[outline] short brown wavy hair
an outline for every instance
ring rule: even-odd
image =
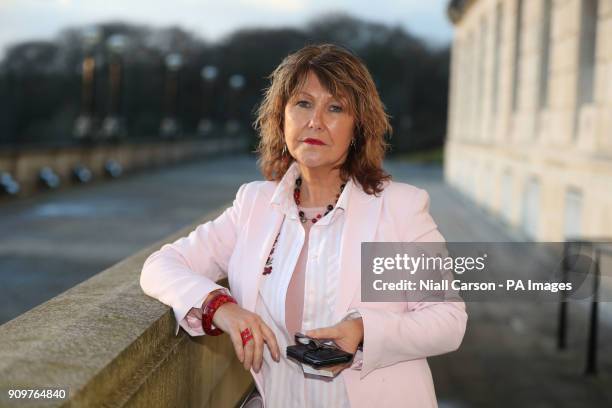
[[[369,194],[381,193],[384,182],[392,177],[381,168],[388,145],[385,139],[385,134],[391,134],[392,130],[389,119],[372,78],[364,63],[347,49],[331,44],[308,45],[285,58],[269,77],[271,84],[265,91],[264,98],[258,109],[254,127],[258,132],[260,140],[256,151],[259,155],[258,163],[265,179],[279,181],[295,159],[282,151],[285,145],[284,130],[284,109],[289,100],[303,85],[309,71],[313,72],[326,89],[335,97],[344,97],[348,102],[348,109],[355,119],[354,139],[356,144],[350,148],[345,162],[340,166],[341,177],[345,180],[351,177],[360,184],[365,192]]]

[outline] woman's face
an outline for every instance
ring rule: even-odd
[[[336,98],[325,89],[315,74],[310,70],[303,86],[286,104],[284,112],[284,134],[289,152],[299,164],[312,168],[320,168],[331,167],[343,163],[346,158],[350,142],[353,136],[354,122],[353,116],[349,113],[346,100]]]

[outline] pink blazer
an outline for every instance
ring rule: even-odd
[[[429,197],[426,191],[404,183],[389,182],[379,197],[366,194],[357,183],[351,191],[342,238],[340,261],[340,292],[334,309],[338,321],[351,309],[357,309],[362,315],[364,327],[363,365],[361,370],[344,369],[342,373],[352,407],[411,407],[420,408],[437,406],[433,380],[426,358],[456,350],[464,337],[467,319],[464,302],[407,302],[365,303],[360,301],[360,246],[363,241],[441,242],[445,241],[429,213]],[[241,186],[232,206],[216,219],[201,225],[187,237],[165,246],[146,260],[141,276],[141,285],[145,293],[172,307],[178,322],[183,319],[191,307],[199,306],[205,294],[220,287],[214,282],[227,276],[233,296],[243,308],[254,311],[262,271],[282,219],[282,213],[270,203],[278,183],[267,181],[256,181]],[[263,391],[261,374],[251,371],[259,390]]]

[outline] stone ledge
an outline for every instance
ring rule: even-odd
[[[0,172],[8,172],[22,187],[16,197],[27,197],[44,191],[39,182],[39,171],[44,167],[49,167],[60,179],[59,189],[79,186],[80,184],[73,180],[73,169],[78,165],[86,166],[92,173],[92,180],[88,183],[98,182],[109,178],[104,167],[107,160],[113,160],[121,166],[124,173],[128,173],[215,155],[245,151],[248,145],[248,137],[238,137],[234,139],[222,138],[203,140],[183,140],[112,144],[88,146],[21,148],[14,150],[0,151]],[[16,198],[0,195],[0,201]]]
[[[173,241],[191,231],[195,226],[220,214],[224,209],[219,209],[192,225],[132,256],[20,316],[0,326],[0,406],[106,406],[110,407],[133,406],[235,406],[239,399],[252,385],[252,379],[234,356],[233,348],[227,336],[192,338],[182,330],[174,337],[174,317],[171,309],[143,293],[139,284],[140,272],[145,259],[164,243]],[[69,387],[70,400],[8,400],[7,389],[34,389],[43,387]]]

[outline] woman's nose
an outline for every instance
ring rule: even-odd
[[[311,116],[308,124],[309,128],[318,129],[322,128],[323,124],[323,113],[321,109],[317,108],[316,108],[312,110],[312,114]]]

